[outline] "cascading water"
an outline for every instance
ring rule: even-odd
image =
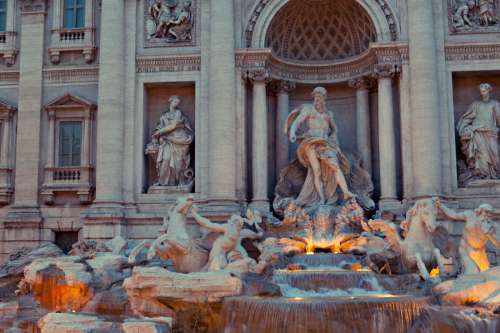
[[[272,281],[280,286],[283,297],[236,297],[225,299],[223,306],[224,332],[248,333],[253,332],[288,332],[292,333],[317,332],[407,332],[426,306],[432,303],[430,298],[411,295],[401,295],[401,290],[386,290],[380,282],[392,277],[381,277],[367,270],[355,271],[341,268],[347,263],[353,265],[356,257],[328,254],[300,256],[292,258],[292,263],[304,265],[305,269],[296,271],[282,270],[275,270]],[[393,285],[401,285],[400,280]]]

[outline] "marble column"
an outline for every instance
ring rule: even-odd
[[[236,201],[236,117],[235,110],[236,82],[234,26],[233,0],[212,0],[210,12],[210,43],[209,78],[209,120],[208,124],[209,130],[208,137],[209,145],[209,200],[222,205]]]
[[[380,179],[381,195],[380,200],[382,206],[386,204],[397,203],[396,164],[396,143],[394,115],[392,80],[396,72],[395,66],[389,65],[383,65],[375,67],[375,73],[378,80],[378,123],[379,145],[380,173]]]
[[[20,5],[21,9],[21,18],[20,59],[18,96],[18,110],[16,148],[15,199],[12,211],[8,213],[12,219],[22,222],[40,222],[41,218],[38,208],[39,183],[41,111],[42,107],[42,76],[44,48],[44,40],[46,9],[46,2],[41,0],[34,1],[22,1]],[[19,213],[17,218],[15,210]]]
[[[370,112],[369,89],[371,89],[373,85],[372,81],[368,78],[357,78],[349,82],[349,85],[356,90],[356,136],[357,150],[363,163],[363,167],[371,174],[372,170],[371,137],[370,120]]]
[[[295,89],[296,85],[295,83],[287,81],[279,81],[275,87],[277,95],[277,106],[276,129],[276,173],[278,177],[280,173],[288,164],[289,160],[289,140],[284,132],[286,121],[290,111],[290,92]]]
[[[268,191],[268,136],[267,99],[266,86],[269,75],[266,70],[249,72],[248,76],[253,85],[252,120],[252,177],[253,191],[252,206],[263,211],[269,210]]]
[[[434,4],[432,0],[408,0],[408,26],[410,82],[411,112],[412,132],[411,130],[413,161],[413,197],[427,197],[441,194],[442,186],[441,152],[440,133],[440,123],[438,87],[438,73],[433,12]]]
[[[101,17],[99,80],[97,124],[97,138],[98,142],[96,156],[96,193],[95,204],[107,206],[121,205],[123,196],[123,180],[122,176],[123,166],[124,110],[124,89],[125,81],[124,58],[124,33],[126,28],[124,18],[124,0],[107,0],[102,2]]]

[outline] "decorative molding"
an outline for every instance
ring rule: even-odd
[[[243,73],[246,79],[253,82],[263,82],[267,83],[271,81],[271,78],[269,70],[265,68],[259,68],[255,69],[249,70]]]
[[[17,85],[19,82],[19,71],[0,71],[0,86],[11,85]]]
[[[194,71],[200,71],[201,65],[201,56],[197,54],[195,55],[187,55],[165,56],[157,56],[153,57],[149,56],[145,57],[136,57],[136,69],[137,73],[171,72]]]
[[[400,68],[398,65],[388,64],[376,64],[374,67],[374,77],[378,79],[390,78],[394,78],[396,76],[400,73]]]
[[[465,61],[498,60],[500,59],[500,44],[481,43],[469,44],[462,43],[460,44],[449,44],[445,45],[446,61]]]
[[[356,89],[357,90],[362,90],[360,89],[368,90],[372,89],[375,85],[375,83],[373,79],[369,76],[363,76],[365,77],[360,77],[353,79],[349,80],[348,85],[352,88]]]
[[[296,89],[296,83],[290,81],[282,80],[274,80],[270,86],[271,90],[275,92],[277,94],[284,93],[288,94],[294,90]]]
[[[346,81],[354,78],[371,75],[374,71],[375,64],[384,65],[400,65],[404,60],[403,56],[407,53],[407,44],[397,43],[371,43],[368,51],[361,55],[347,60],[329,63],[311,64],[289,61],[275,57],[270,49],[241,49],[236,51],[236,65],[244,71],[254,71],[260,69],[264,69],[269,70],[271,79],[307,83],[329,83]]]
[[[23,15],[38,14],[45,14],[46,12],[46,0],[20,0],[21,6],[21,12]]]
[[[158,8],[155,0],[144,0],[144,26],[143,30],[145,47],[172,47],[195,46],[197,9],[197,0],[176,0],[172,1],[160,0],[161,6]]]
[[[59,68],[61,67],[53,68],[48,68],[43,70],[43,80],[52,83],[57,83],[80,82],[98,82],[98,74],[99,70],[97,66],[87,66],[85,67],[73,67]]]
[[[244,33],[245,43],[246,47],[250,47],[252,42],[254,29],[259,18],[264,9],[273,0],[259,0],[252,13],[248,22]],[[398,32],[397,21],[394,14],[386,0],[377,0],[377,3],[383,12],[386,18],[391,33],[391,37],[394,42],[398,39]]]

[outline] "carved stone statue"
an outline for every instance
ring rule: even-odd
[[[164,39],[168,42],[173,42],[192,41],[192,28],[193,26],[191,8],[191,1],[176,1],[175,4],[167,3],[163,0],[155,0],[150,6],[148,11],[150,18],[154,24],[154,27],[150,33],[149,37],[160,39]]]
[[[450,25],[451,25],[453,31],[461,32],[462,31],[499,31],[498,22],[498,17],[496,13],[497,0],[449,0]]]
[[[475,1],[467,1],[467,2],[460,5],[459,5],[454,13],[453,18],[453,24],[455,28],[461,28],[470,29],[473,27],[473,23],[470,19],[470,15],[475,5]]]
[[[497,22],[497,17],[494,10],[494,0],[479,0],[478,5],[479,9],[478,12],[479,16],[480,24],[486,26],[493,24]]]
[[[201,226],[211,231],[221,234],[214,242],[211,249],[207,266],[207,271],[211,272],[218,271],[225,269],[231,270],[230,266],[237,267],[243,264],[247,266],[246,271],[251,270],[248,266],[251,265],[255,267],[256,263],[253,259],[249,258],[247,252],[241,245],[241,241],[246,238],[255,239],[263,236],[263,231],[256,225],[255,220],[251,223],[260,230],[256,232],[248,229],[243,229],[244,223],[248,220],[238,215],[232,215],[225,224],[214,223],[198,214],[195,207],[191,207],[191,213],[196,222]]]
[[[478,87],[481,95],[481,100],[473,102],[465,114],[460,119],[457,126],[461,144],[461,149],[466,159],[466,164],[470,173],[469,177],[462,177],[470,180],[479,179],[497,179],[500,174],[499,143],[498,137],[500,122],[500,102],[490,99],[491,85],[487,83],[483,83]]]
[[[338,186],[340,188],[345,200],[349,199],[355,195],[349,189],[344,175],[349,169],[349,162],[340,149],[337,138],[337,128],[331,113],[326,107],[326,89],[317,86],[313,92],[314,104],[305,104],[292,111],[288,118],[286,131],[292,144],[297,141],[299,145],[297,155],[300,162],[308,170],[306,180],[297,200],[301,204],[319,203],[323,204],[335,202],[337,197],[336,192]]]
[[[404,266],[407,271],[415,270],[419,272],[422,278],[426,280],[430,278],[428,267],[431,268],[438,266],[440,273],[444,273],[447,261],[433,241],[433,236],[437,227],[437,214],[436,199],[423,199],[416,202],[414,206],[407,212],[406,220],[401,224],[405,232],[405,239],[401,238],[395,225],[382,220],[371,220],[367,223],[371,229],[384,233],[388,242],[393,250],[400,255]]]
[[[305,104],[292,111],[287,120],[285,131],[291,142],[298,142],[297,158],[281,171],[275,191],[275,199],[272,207],[282,216],[290,205],[312,209],[323,204],[339,206],[340,198],[345,202],[354,197],[363,208],[367,210],[373,209],[375,205],[370,197],[373,191],[373,185],[370,174],[361,167],[360,160],[350,155],[344,155],[340,148],[337,137],[337,128],[332,114],[326,107],[326,88],[318,87],[313,90],[312,95],[314,99],[313,104]]]
[[[466,222],[459,248],[459,254],[462,267],[462,274],[475,274],[490,269],[490,264],[486,252],[486,246],[489,240],[497,247],[500,247],[500,240],[496,240],[496,231],[494,225],[491,220],[491,216],[493,209],[491,205],[487,204],[483,204],[473,211],[457,212],[445,206],[439,201],[437,201],[438,208],[449,218],[453,220],[462,221]]]
[[[162,114],[152,136],[152,140],[145,152],[155,158],[157,174],[158,178],[154,185],[157,186],[168,186],[181,187],[186,191],[190,191],[193,183],[193,171],[190,165],[190,146],[193,141],[194,135],[189,121],[178,107],[181,101],[178,96],[172,96],[169,100],[170,104],[169,109]]]

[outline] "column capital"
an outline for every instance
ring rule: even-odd
[[[348,85],[352,88],[359,90],[363,89],[368,90],[372,89],[374,86],[374,82],[372,78],[367,76],[362,76],[364,77],[360,77],[349,80]]]
[[[278,94],[282,93],[286,93],[287,94],[296,89],[296,83],[294,82],[283,80],[272,81],[272,85],[271,87],[274,92]]]
[[[400,73],[400,69],[399,66],[391,64],[376,64],[374,68],[374,72],[373,74],[376,79],[390,78],[394,78],[396,76]]]
[[[21,12],[23,15],[36,14],[45,14],[46,12],[46,0],[21,0],[20,2],[21,8]]]
[[[271,78],[269,70],[265,68],[258,68],[260,69],[256,69],[248,70],[243,73],[244,77],[250,81],[255,82],[262,82],[267,84],[267,83],[271,82]]]

